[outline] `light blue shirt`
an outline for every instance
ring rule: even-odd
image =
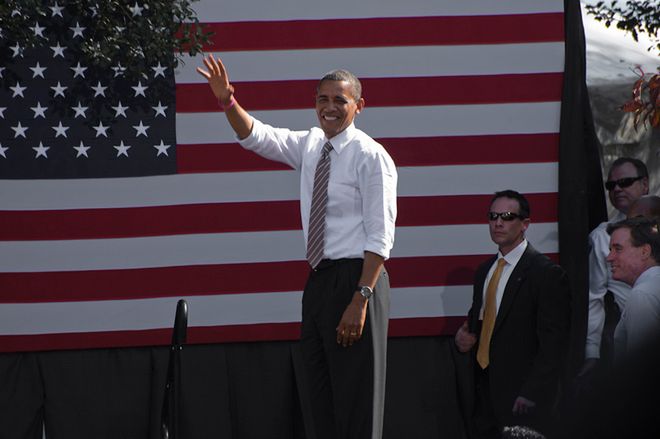
[[[606,230],[608,225],[625,219],[625,215],[620,212],[611,220],[602,223],[590,233],[589,238],[590,247],[589,262],[589,297],[588,320],[585,354],[585,358],[600,358],[600,348],[605,319],[605,313],[604,298],[607,291],[611,291],[620,311],[624,311],[631,289],[628,284],[613,279],[610,267],[606,260],[609,253],[610,237]]]
[[[653,266],[642,273],[635,281],[620,321],[615,330],[615,352],[617,358],[625,356],[630,352],[652,339],[660,335],[660,266]]]

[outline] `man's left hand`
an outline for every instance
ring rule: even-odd
[[[536,403],[521,396],[518,396],[514,402],[512,410],[512,414],[519,415],[530,414],[535,407]]]
[[[352,300],[346,308],[336,329],[337,333],[337,343],[345,347],[350,346],[360,339],[365,324],[367,307],[368,300],[356,291]]]

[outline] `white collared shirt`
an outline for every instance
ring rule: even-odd
[[[352,124],[330,140],[334,150],[330,151],[331,167],[328,188],[324,258],[330,259],[349,258],[363,258],[366,250],[388,259],[393,244],[395,231],[397,170],[392,159],[383,147]],[[328,140],[320,127],[305,131],[295,131],[269,126],[253,118],[252,134],[239,142],[243,147],[269,159],[279,161],[301,171],[300,182],[301,193],[300,206],[304,237],[306,245],[315,170],[324,145]]]
[[[485,280],[483,288],[483,293],[482,308],[480,312],[481,319],[483,319],[483,312],[486,300],[486,294],[489,282],[492,277],[497,265],[497,261],[502,257],[506,262],[501,275],[496,294],[496,308],[498,312],[505,288],[512,273],[527,247],[527,240],[523,238],[523,241],[506,255],[504,257],[498,250],[497,258],[490,268]]]
[[[646,345],[651,341],[656,340],[660,333],[660,266],[653,266],[644,271],[636,280],[631,290],[629,298],[620,320],[615,330],[614,338],[615,342],[615,354],[617,358],[622,358],[632,351]]]
[[[610,267],[606,260],[609,253],[610,237],[606,230],[608,225],[625,219],[625,215],[619,212],[612,220],[602,223],[590,233],[589,238],[590,247],[589,260],[589,293],[588,320],[585,353],[585,358],[600,358],[600,348],[605,319],[604,297],[608,290],[613,293],[614,299],[619,308],[623,312],[631,290],[630,286],[622,282],[613,279]]]

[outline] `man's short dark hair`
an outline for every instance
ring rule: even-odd
[[[634,247],[640,247],[649,243],[651,250],[651,254],[656,263],[660,264],[660,240],[659,225],[657,221],[653,219],[649,219],[641,217],[637,217],[627,219],[608,225],[607,231],[610,236],[616,230],[622,228],[626,228],[630,230],[631,242]]]
[[[508,190],[499,191],[495,193],[492,199],[490,204],[492,205],[495,200],[501,198],[507,198],[512,199],[517,201],[519,205],[519,211],[520,219],[526,219],[530,217],[531,212],[529,203],[525,196],[518,192],[517,191],[508,189]]]
[[[648,178],[648,170],[644,162],[638,159],[630,157],[620,157],[611,164],[610,169],[608,174],[608,178],[614,168],[618,167],[626,163],[632,164],[636,169],[638,177],[643,177]]]
[[[324,75],[320,80],[317,86],[317,94],[319,90],[321,85],[325,81],[345,81],[349,83],[351,89],[351,93],[356,102],[360,100],[362,92],[362,88],[360,80],[352,73],[350,71],[343,69],[337,69],[329,72]]]

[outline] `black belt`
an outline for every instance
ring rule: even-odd
[[[342,258],[338,259],[322,259],[314,270],[315,271],[323,270],[344,264],[345,263],[357,261],[362,261],[362,258]]]

